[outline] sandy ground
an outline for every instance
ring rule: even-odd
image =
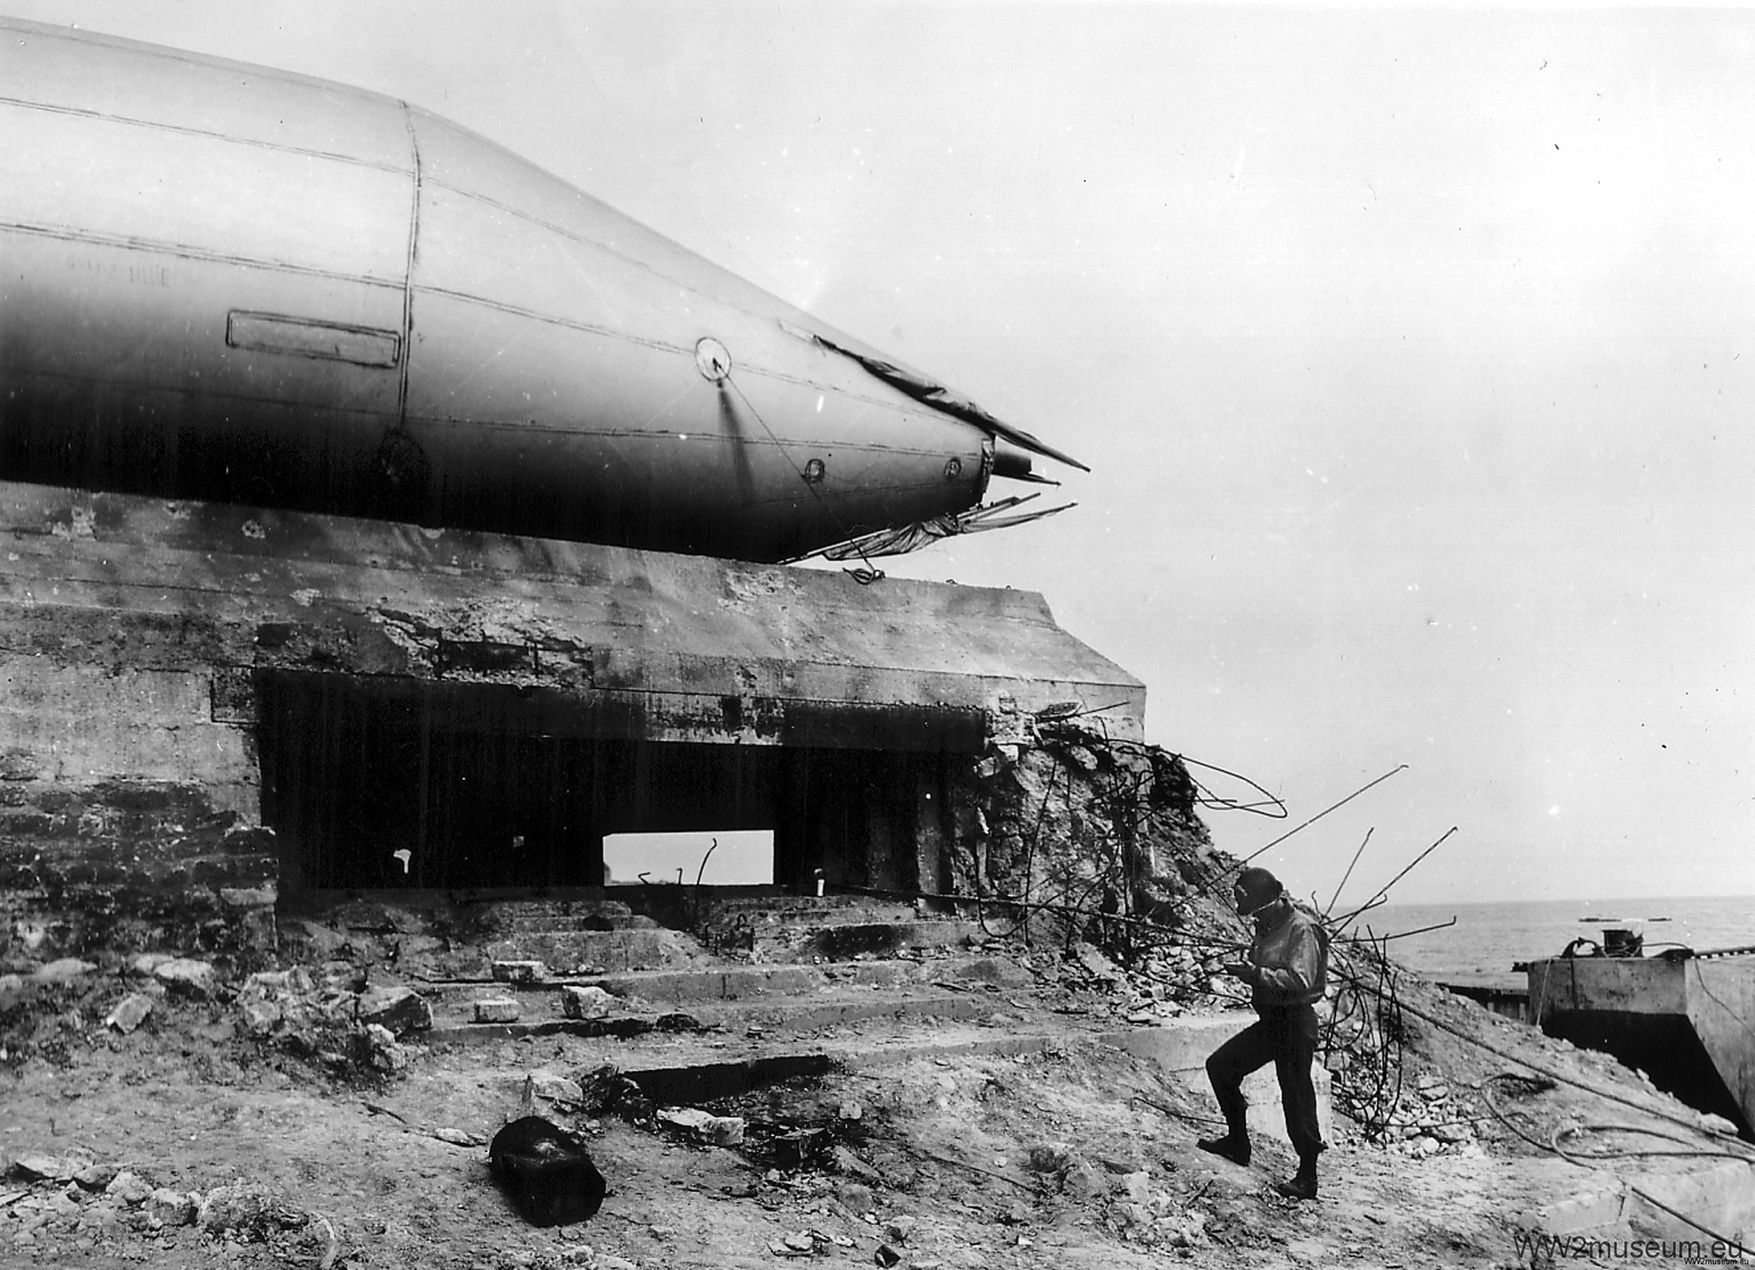
[[[626,1042],[570,1036],[412,1045],[399,1075],[335,1068],[248,1036],[226,984],[205,1000],[166,995],[131,1035],[101,1024],[132,985],[116,971],[15,998],[3,1015],[10,1047],[0,1059],[0,1156],[87,1170],[82,1181],[13,1171],[0,1185],[0,1266],[601,1267],[768,1267],[807,1262],[938,1267],[1324,1266],[1528,1265],[1516,1233],[1529,1214],[1587,1189],[1621,1184],[1613,1174],[1572,1165],[1510,1133],[1480,1099],[1480,1082],[1521,1058],[1652,1108],[1670,1133],[1691,1115],[1602,1057],[1580,1053],[1427,986],[1409,987],[1406,1000],[1435,1022],[1408,1019],[1407,1099],[1419,1074],[1446,1080],[1467,1134],[1421,1159],[1411,1138],[1372,1144],[1338,1118],[1316,1203],[1285,1201],[1270,1186],[1293,1167],[1285,1146],[1260,1142],[1252,1168],[1235,1168],[1193,1148],[1214,1114],[1210,1093],[1094,1038],[1115,1017],[1116,1003],[1041,982],[1037,993],[994,993],[994,1017],[969,1024],[991,1035],[1059,1028],[1065,1040],[1021,1054],[913,1055],[795,1080],[695,1105],[745,1122],[742,1145],[714,1147],[648,1119],[540,1103],[539,1109],[581,1133],[611,1190],[590,1222],[543,1230],[526,1223],[488,1174],[485,1141],[517,1111],[528,1074],[538,1071],[581,1079],[616,1059],[693,1061],[705,1050],[728,1060],[775,1041],[776,1004],[759,1033],[730,1017],[706,1034]],[[901,1039],[926,1047],[949,1030],[940,1020],[899,1016],[840,1025],[786,1042],[848,1054]],[[1643,1114],[1569,1083],[1506,1098],[1530,1128]],[[1622,1172],[1651,1161],[1614,1161]]]

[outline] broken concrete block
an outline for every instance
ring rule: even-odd
[[[516,985],[526,985],[546,977],[547,971],[544,962],[532,960],[515,960],[492,962],[492,975],[496,981]]]
[[[1103,1194],[1109,1188],[1106,1178],[1094,1165],[1084,1160],[1078,1160],[1066,1172],[1061,1184],[1063,1193],[1077,1201],[1087,1201]]]
[[[130,973],[145,977],[153,975],[158,966],[175,959],[173,954],[155,952],[139,954],[129,964]]]
[[[576,1105],[582,1103],[584,1096],[582,1088],[577,1082],[549,1071],[540,1069],[527,1074],[524,1096],[525,1102],[534,1106],[534,1100],[541,1099],[552,1102],[561,1101]]]
[[[120,1170],[114,1164],[93,1164],[74,1175],[73,1180],[83,1189],[90,1191],[103,1191],[113,1180]]]
[[[508,998],[477,999],[473,1004],[473,1018],[476,1023],[510,1023],[518,1020],[520,1013],[519,1003],[515,1000]]]
[[[1069,958],[1095,980],[1108,982],[1121,980],[1123,976],[1121,971],[1110,958],[1094,945],[1082,942],[1074,946]]]
[[[658,1111],[655,1116],[659,1121],[690,1134],[698,1140],[719,1146],[732,1146],[741,1144],[744,1139],[746,1123],[743,1117],[720,1117],[696,1108],[666,1108]]]
[[[834,1192],[836,1200],[854,1214],[862,1216],[873,1211],[875,1204],[872,1188],[861,1182],[842,1180],[835,1183]]]
[[[362,1023],[382,1025],[398,1038],[410,1032],[428,1030],[433,1024],[431,1007],[423,997],[406,986],[385,986],[371,989],[359,997],[358,1018]]]
[[[271,1001],[247,998],[240,1003],[239,1008],[244,1028],[248,1035],[259,1038],[269,1035],[284,1020],[281,1005]]]
[[[769,1249],[777,1257],[804,1257],[817,1255],[819,1250],[819,1242],[825,1250],[830,1244],[829,1237],[813,1231],[800,1231],[787,1234],[778,1240],[770,1240]]]
[[[844,1145],[838,1143],[831,1152],[831,1160],[837,1170],[847,1176],[856,1178],[869,1183],[875,1183],[881,1180],[881,1174]]]
[[[1149,1171],[1141,1170],[1122,1175],[1115,1183],[1115,1192],[1125,1195],[1128,1200],[1135,1204],[1144,1205],[1150,1203],[1152,1192]]]
[[[309,971],[300,965],[286,970],[257,972],[250,975],[244,983],[244,992],[271,997],[286,994],[301,995],[315,992],[315,983]]]
[[[404,1071],[409,1063],[408,1050],[398,1043],[388,1028],[378,1024],[367,1024],[358,1035],[356,1050],[357,1057],[364,1063],[377,1070],[392,1074]]]
[[[563,1012],[565,1017],[572,1019],[599,1019],[607,1016],[615,1001],[614,996],[600,987],[567,985],[561,989]]]
[[[151,1012],[154,1004],[152,998],[140,993],[133,993],[119,1002],[105,1019],[106,1026],[124,1034],[131,1034]]]
[[[152,975],[169,989],[199,998],[205,998],[211,995],[216,976],[215,969],[211,963],[197,959],[181,958],[171,958],[160,963],[153,968]]]
[[[31,981],[40,984],[68,983],[88,975],[98,968],[96,964],[76,958],[63,958],[45,964],[33,972],[30,976]]]
[[[165,1225],[176,1226],[192,1224],[195,1220],[198,1208],[197,1198],[191,1194],[166,1188],[160,1188],[151,1192],[141,1206],[149,1216],[158,1217]]]
[[[13,1157],[10,1170],[13,1174],[28,1180],[60,1182],[70,1180],[94,1162],[87,1156],[50,1155],[46,1153],[26,1152]]]
[[[584,1146],[574,1137],[541,1117],[525,1116],[511,1122],[496,1134],[489,1148],[489,1166],[529,1222],[542,1227],[582,1222],[597,1214],[607,1185]]]
[[[105,1187],[105,1193],[113,1198],[130,1205],[142,1203],[157,1189],[138,1175],[128,1170],[120,1170]]]
[[[274,1192],[257,1184],[241,1182],[214,1188],[199,1204],[195,1221],[204,1230],[216,1235],[230,1234],[240,1242],[267,1242],[269,1238],[283,1231],[303,1229],[310,1221],[309,1215],[284,1201]]]

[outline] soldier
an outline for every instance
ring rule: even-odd
[[[1277,1069],[1288,1135],[1300,1161],[1296,1175],[1275,1188],[1290,1198],[1313,1201],[1317,1194],[1317,1156],[1326,1146],[1321,1140],[1311,1071],[1319,1030],[1313,1006],[1326,990],[1328,935],[1318,922],[1294,906],[1273,874],[1264,868],[1245,868],[1232,889],[1238,915],[1255,919],[1248,961],[1226,965],[1226,972],[1249,985],[1257,1021],[1219,1047],[1207,1060],[1207,1072],[1229,1130],[1223,1137],[1198,1140],[1199,1148],[1247,1166],[1251,1152],[1246,1121],[1246,1100],[1240,1088],[1244,1077],[1272,1061]]]

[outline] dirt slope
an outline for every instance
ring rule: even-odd
[[[1399,986],[1400,1096],[1373,1141],[1339,1116],[1316,1204],[1286,1202],[1270,1188],[1293,1164],[1285,1147],[1262,1142],[1253,1168],[1237,1169],[1193,1149],[1215,1113],[1199,1073],[1169,1073],[1100,1039],[1131,1017],[1146,1027],[1198,1006],[1145,998],[1149,979],[1093,977],[1091,949],[1069,961],[1012,948],[1017,981],[974,988],[959,1021],[896,1011],[787,1035],[784,1019],[809,1001],[768,1002],[760,1012],[720,1011],[683,1036],[648,1030],[631,1040],[570,1035],[398,1045],[394,1073],[372,1067],[374,1051],[296,1055],[284,1044],[252,1037],[239,982],[219,978],[203,997],[167,991],[128,1035],[102,1021],[141,984],[117,965],[46,984],[14,983],[0,1001],[0,1153],[15,1166],[0,1186],[0,1265],[204,1267],[766,1267],[818,1261],[863,1265],[1141,1267],[1172,1258],[1202,1267],[1501,1265],[1527,1262],[1515,1232],[1527,1215],[1580,1192],[1621,1186],[1614,1176],[1570,1164],[1512,1132],[1485,1104],[1481,1083],[1498,1071],[1543,1069],[1565,1078],[1501,1084],[1498,1101],[1534,1137],[1573,1121],[1639,1121],[1688,1138],[1700,1151],[1738,1151],[1681,1127],[1695,1117],[1608,1060],[1571,1049],[1410,978]],[[536,1107],[581,1133],[612,1188],[600,1214],[585,1224],[541,1231],[526,1223],[488,1176],[485,1142],[517,1109],[532,1072],[563,1099]],[[603,1105],[601,1069],[816,1049],[851,1060],[826,1072],[694,1104],[743,1123],[742,1144],[710,1146],[637,1105]],[[942,1053],[933,1045],[965,1035],[988,1044]],[[626,999],[616,1009],[630,1017],[661,1007]],[[941,950],[946,969],[975,950]],[[1653,1160],[1608,1161],[1625,1174]]]

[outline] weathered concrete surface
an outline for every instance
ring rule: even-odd
[[[271,937],[276,882],[289,882],[282,854],[300,851],[263,830],[262,711],[274,684],[346,684],[352,690],[411,694],[465,718],[491,704],[523,735],[777,747],[978,754],[998,717],[1027,722],[1034,711],[1076,702],[1118,737],[1140,736],[1144,686],[1056,626],[1042,598],[1031,593],[892,580],[865,587],[844,574],[302,514],[0,483],[0,901],[4,955],[26,962],[95,945],[138,925],[141,944],[209,950]],[[908,850],[936,850],[941,817],[934,807],[927,830],[884,822]],[[930,887],[946,866],[935,859],[920,879]]]
[[[1663,1173],[1654,1172],[1621,1176],[1602,1170],[1592,1170],[1576,1193],[1525,1215],[1522,1224],[1546,1234],[1574,1241],[1573,1247],[1585,1247],[1593,1243],[1656,1239],[1683,1246],[1699,1243],[1698,1256],[1673,1255],[1673,1262],[1737,1261],[1743,1254],[1723,1247],[1712,1253],[1712,1238],[1701,1227],[1730,1243],[1738,1243],[1746,1250],[1755,1236],[1755,1165],[1734,1158]]]
[[[1755,956],[1695,959],[1683,963],[1686,974],[1688,1018],[1732,1099],[1740,1106],[1744,1131],[1755,1130],[1755,1036],[1751,1032],[1751,1020],[1755,1020]]]
[[[1655,1082],[1705,1110],[1737,1113],[1745,1132],[1755,1125],[1755,1045],[1751,1044],[1748,1019],[1755,1017],[1755,955],[1677,959],[1600,957],[1548,959],[1531,963],[1528,972],[1531,1017],[1551,1034],[1612,1053],[1627,1063],[1648,1071]]]
[[[652,740],[853,746],[882,735],[888,748],[941,748],[960,711],[971,750],[982,743],[981,712],[1008,706],[1025,712],[1072,700],[1099,712],[1117,736],[1139,737],[1144,711],[1144,685],[1057,627],[1041,595],[891,579],[865,587],[841,573],[261,510],[0,483],[0,652],[41,655],[70,668],[98,664],[208,674],[214,720],[240,723],[249,717],[249,680],[222,671],[274,669],[393,676],[451,683],[498,683],[555,695],[557,709],[585,729],[577,705],[596,706],[603,734]]]
[[[1530,1010],[1538,1022],[1558,1013],[1588,1010],[1615,1011],[1648,1016],[1687,1014],[1686,962],[1672,962],[1657,958],[1578,957],[1545,959],[1531,963],[1528,971]]]

